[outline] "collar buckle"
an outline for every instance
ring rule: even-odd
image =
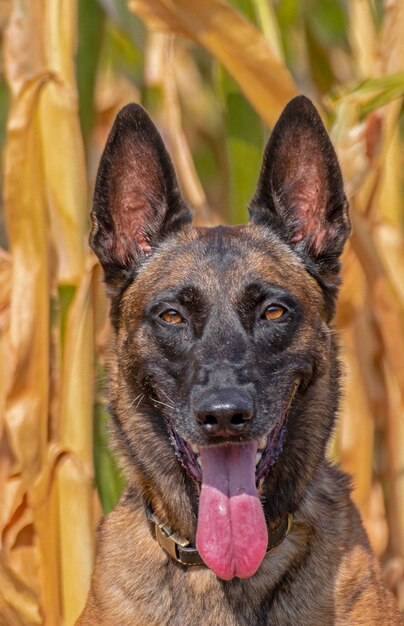
[[[205,566],[197,550],[191,545],[189,541],[181,537],[178,533],[173,531],[169,525],[162,522],[158,516],[153,512],[149,503],[146,504],[146,512],[149,529],[153,537],[164,551],[173,559],[183,565],[190,566]]]
[[[181,560],[179,553],[178,546],[185,547],[189,546],[189,542],[187,540],[183,539],[177,535],[177,533],[173,532],[170,527],[162,522],[156,524],[156,539],[159,544],[171,557],[180,562]]]

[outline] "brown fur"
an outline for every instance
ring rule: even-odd
[[[358,513],[351,500],[348,478],[326,459],[325,450],[332,430],[338,403],[338,351],[331,323],[338,277],[338,258],[349,230],[341,176],[331,145],[311,104],[299,98],[284,113],[267,150],[258,190],[251,207],[251,225],[208,229],[190,227],[186,207],[181,201],[168,157],[151,122],[139,107],[122,113],[115,126],[101,164],[94,209],[92,244],[103,264],[111,297],[114,343],[110,366],[110,392],[115,446],[124,469],[127,487],[116,508],[99,524],[96,561],[88,603],[76,625],[167,626],[397,626],[402,623],[392,597],[383,585],[379,565],[371,550]],[[283,542],[266,555],[256,574],[246,579],[221,580],[206,567],[185,567],[172,560],[149,534],[144,503],[150,501],[155,512],[182,536],[195,543],[199,487],[177,460],[169,440],[166,419],[172,421],[182,437],[207,445],[193,418],[195,389],[207,384],[200,381],[204,367],[221,380],[247,376],[256,391],[256,413],[249,426],[248,437],[259,437],[273,422],[296,370],[303,381],[288,415],[286,440],[264,481],[262,500],[269,531],[285,512],[293,513],[294,526]],[[280,286],[298,306],[288,325],[271,330],[249,312],[251,283]],[[164,293],[180,293],[184,286],[192,291],[185,315],[191,316],[193,330],[168,335],[149,306]],[[250,325],[261,325],[261,346],[256,347]],[[132,169],[126,153],[130,152],[145,160]],[[147,182],[150,170],[153,189],[148,195]],[[304,150],[311,150],[305,167]]]
[[[78,625],[167,626],[179,626],[203,624],[207,626],[265,626],[395,626],[402,623],[392,597],[385,589],[381,579],[379,564],[370,550],[354,506],[350,502],[340,519],[322,519],[323,524],[329,524],[328,528],[320,528],[318,521],[322,506],[318,493],[295,517],[295,527],[283,543],[266,557],[257,575],[250,579],[224,584],[208,570],[199,568],[185,570],[170,561],[151,537],[145,524],[143,504],[126,496],[99,529],[98,541],[99,549],[90,597]],[[281,582],[287,592],[278,594],[271,608],[267,607],[268,592],[277,588]],[[290,571],[297,571],[292,580],[287,580]],[[326,543],[328,552],[323,552]]]

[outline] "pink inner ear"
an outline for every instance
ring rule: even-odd
[[[294,244],[295,244],[302,240],[304,236],[302,232],[297,232],[293,238],[292,237],[291,243]]]
[[[152,250],[150,243],[145,232],[145,228],[152,220],[150,207],[146,207],[144,203],[137,206],[133,206],[125,210],[118,213],[115,217],[115,227],[114,240],[115,254],[122,264],[126,265],[132,263],[139,249],[145,254],[150,254]]]
[[[327,233],[327,226],[325,222],[322,218],[324,214],[323,212],[314,210],[313,205],[304,205],[300,204],[296,210],[298,218],[299,227],[291,241],[292,244],[296,244],[306,237],[309,247],[318,254],[323,251],[325,240]]]
[[[322,180],[322,166],[313,158],[310,163],[310,155],[305,154],[305,159],[295,171],[287,173],[293,178],[293,182],[287,191],[282,194],[282,200],[293,213],[293,217],[296,224],[296,231],[291,241],[294,245],[305,238],[310,248],[318,254],[323,251],[327,232],[326,212],[328,201],[328,188]]]
[[[314,222],[311,224],[306,222],[306,228],[301,230],[295,234],[291,241],[292,244],[296,244],[306,237],[307,237],[310,248],[317,254],[320,254],[324,249],[324,245],[327,232],[327,227],[317,231],[317,233],[315,229],[319,226]]]
[[[117,257],[123,265],[132,263],[137,254],[141,251],[145,254],[150,254],[152,250],[148,234],[153,231],[165,212],[165,190],[158,158],[150,148],[143,147],[141,152],[131,146],[127,153],[127,159],[115,165],[113,182],[111,186],[111,193],[114,209],[112,213],[114,225],[114,250]],[[156,215],[161,209],[162,215]]]
[[[145,254],[147,254],[151,253],[152,249],[149,243],[146,239],[146,238],[139,234],[139,231],[135,237],[136,239],[138,244]]]

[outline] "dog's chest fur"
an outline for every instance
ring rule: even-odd
[[[208,569],[182,567],[167,558],[150,535],[146,525],[143,506],[136,497],[127,495],[100,528],[100,548],[97,561],[108,562],[108,570],[99,568],[99,576],[94,585],[90,607],[93,611],[92,621],[82,623],[112,624],[119,619],[120,626],[190,626],[202,624],[206,626],[393,626],[400,623],[392,598],[384,593],[379,567],[366,540],[357,511],[349,500],[342,509],[338,501],[347,486],[343,476],[327,465],[321,471],[321,481],[310,491],[296,515],[294,529],[284,542],[266,557],[257,575],[251,579],[228,584],[218,580]],[[325,504],[334,503],[320,520],[312,510]],[[339,494],[334,491],[335,479],[340,483]],[[323,555],[332,553],[333,559],[325,559]],[[358,523],[352,532],[352,518]],[[110,570],[115,573],[111,581]]]

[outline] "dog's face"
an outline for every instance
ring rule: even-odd
[[[131,105],[118,114],[99,169],[94,203],[92,245],[101,261],[112,300],[112,319],[116,334],[112,376],[112,410],[118,434],[127,459],[128,474],[142,494],[170,517],[171,524],[193,539],[197,517],[197,545],[206,563],[222,578],[247,577],[256,571],[265,553],[267,538],[264,513],[272,520],[287,511],[292,513],[323,454],[333,424],[338,373],[329,325],[333,312],[338,276],[338,259],[349,231],[346,200],[336,156],[318,114],[306,98],[297,98],[288,105],[274,130],[266,150],[257,190],[250,207],[250,224],[236,227],[191,228],[190,214],[179,193],[173,168],[157,131],[141,107]]]
[[[118,332],[119,359],[126,379],[133,389],[133,398],[143,391],[145,397],[139,405],[151,404],[168,419],[174,446],[189,473],[200,482],[201,476],[197,447],[228,442],[256,440],[260,452],[267,448],[267,437],[276,427],[277,435],[257,465],[257,481],[272,466],[282,447],[283,429],[288,404],[299,383],[306,387],[316,368],[324,369],[329,342],[325,305],[319,285],[305,270],[286,246],[259,227],[242,226],[187,230],[160,248],[125,292],[121,301],[121,325]]]

